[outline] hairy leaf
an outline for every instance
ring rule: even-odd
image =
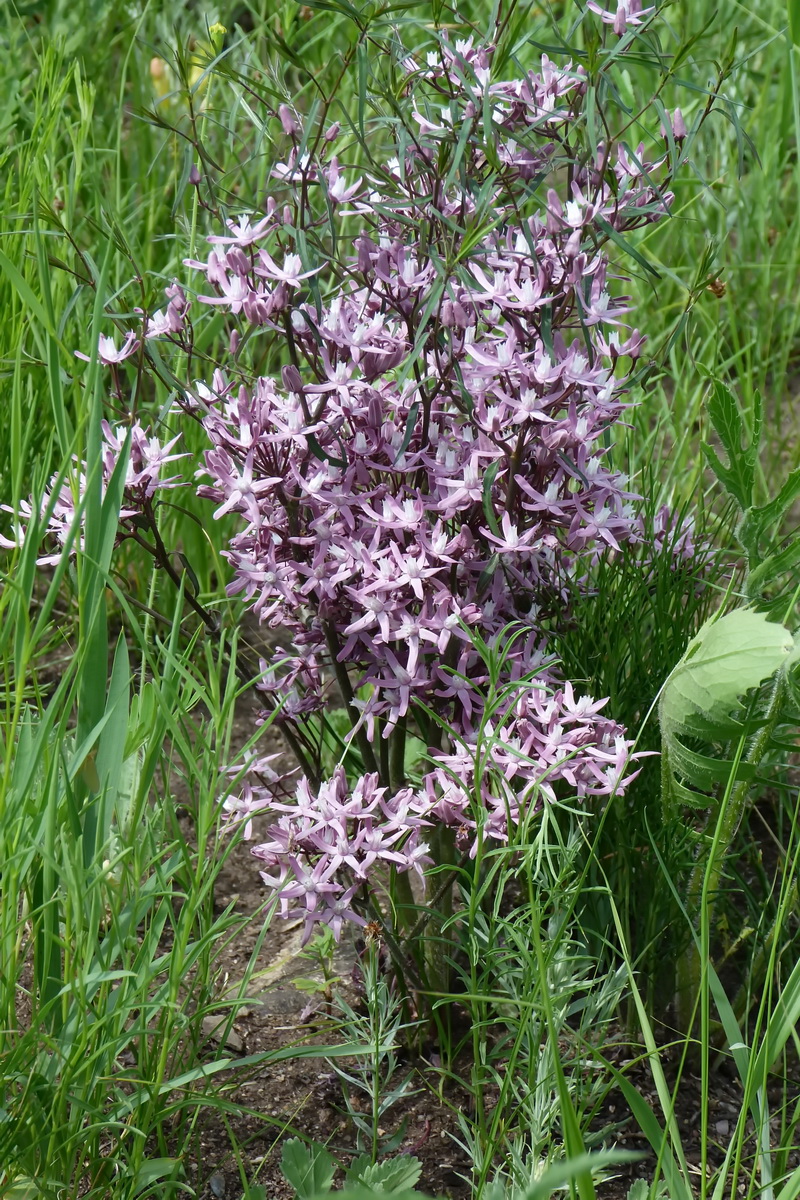
[[[706,623],[689,645],[683,658],[671,675],[663,691],[660,710],[662,723],[672,730],[685,729],[689,718],[700,713],[712,721],[726,716],[745,692],[763,682],[785,664],[794,646],[793,638],[784,626],[768,621],[766,615],[750,609],[739,609]]]
[[[706,623],[692,641],[663,689],[659,711],[662,735],[662,751],[667,769],[664,802],[692,808],[709,808],[713,792],[734,776],[738,782],[754,779],[758,764],[739,758],[733,762],[727,753],[716,757],[685,745],[684,737],[701,738],[705,743],[733,745],[758,727],[758,718],[745,724],[730,717],[746,693],[787,666],[795,644],[785,626],[769,621],[766,615],[751,609],[739,609]]]

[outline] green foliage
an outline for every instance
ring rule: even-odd
[[[730,780],[752,779],[757,764],[739,754],[736,762],[701,754],[685,745],[685,737],[700,737],[709,743],[728,743],[746,738],[748,729],[741,712],[737,721],[734,714],[745,694],[786,667],[794,650],[794,640],[786,628],[769,621],[766,615],[749,609],[739,609],[706,623],[692,641],[662,690],[659,712],[663,743],[662,754],[664,789],[663,802],[668,808],[674,804],[707,809],[713,798],[703,794]]]
[[[344,1171],[344,1189],[336,1194],[351,1197],[390,1194],[398,1198],[420,1197],[413,1189],[421,1174],[421,1163],[413,1156],[404,1154],[374,1162],[369,1154],[356,1156],[346,1168],[342,1168],[323,1146],[315,1142],[308,1143],[293,1137],[283,1144],[281,1168],[287,1181],[294,1189],[298,1200],[310,1200],[330,1193],[337,1167]]]
[[[744,693],[757,686],[786,664],[794,648],[793,638],[785,628],[770,622],[766,616],[753,610],[739,609],[707,622],[689,644],[683,657],[672,673],[663,690],[660,705],[662,729],[680,731],[691,727],[693,718],[702,717],[711,725],[717,719],[726,717]]]
[[[285,1178],[294,1189],[299,1200],[309,1200],[317,1194],[330,1191],[337,1165],[332,1156],[321,1146],[315,1143],[307,1144],[296,1137],[284,1142],[281,1160],[281,1168]]]
[[[408,1194],[419,1181],[423,1165],[412,1155],[400,1155],[394,1158],[372,1163],[369,1155],[360,1155],[352,1161],[345,1175],[345,1190],[360,1187],[364,1187],[375,1193]]]
[[[741,514],[735,532],[747,558],[746,595],[754,602],[795,567],[800,558],[800,542],[795,538],[779,549],[783,523],[800,495],[800,467],[792,470],[774,497],[761,504],[753,503],[763,428],[763,403],[759,393],[755,392],[750,441],[743,445],[746,434],[742,414],[734,395],[719,380],[714,380],[708,402],[708,410],[712,425],[725,450],[730,465],[725,467],[713,449],[704,441],[702,448],[708,462],[719,480],[737,504]],[[780,596],[772,607],[780,608]]]

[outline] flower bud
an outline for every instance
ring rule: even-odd
[[[280,104],[278,113],[284,133],[288,136],[295,136],[299,131],[299,126],[291,109],[285,104]]]
[[[231,247],[227,252],[226,257],[226,261],[229,268],[236,274],[243,278],[247,276],[251,268],[251,264],[249,260],[242,250],[238,247]]]
[[[363,273],[369,272],[372,268],[372,255],[375,249],[374,243],[364,232],[356,241],[357,259],[358,270]]]
[[[221,52],[224,44],[224,38],[228,28],[218,22],[213,24],[209,28],[209,36],[214,53],[217,55]]]
[[[243,303],[243,309],[245,316],[250,323],[257,326],[265,325],[269,317],[269,309],[267,303],[263,297],[258,296],[256,292],[251,291]]]
[[[281,376],[283,384],[287,391],[292,393],[299,394],[303,391],[303,382],[298,368],[294,365],[286,365],[282,367]]]
[[[185,308],[187,303],[185,294],[178,281],[173,281],[173,284],[165,289],[165,294],[169,300],[171,300],[176,308],[181,311]]]
[[[456,327],[462,329],[466,329],[470,324],[470,318],[468,313],[464,306],[456,300],[453,304],[453,320]]]

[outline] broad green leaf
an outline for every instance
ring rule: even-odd
[[[673,801],[681,808],[690,808],[702,810],[708,809],[713,799],[707,794],[686,787],[673,778],[671,785],[671,793]]]
[[[183,1166],[179,1158],[164,1158],[146,1160],[139,1166],[134,1178],[133,1185],[137,1192],[143,1189],[156,1181],[172,1175]]]
[[[794,649],[794,639],[783,625],[769,621],[766,614],[750,609],[739,609],[706,623],[689,645],[683,657],[664,685],[659,708],[664,764],[664,805],[706,809],[714,803],[714,793],[732,779],[739,783],[755,778],[759,763],[749,761],[738,752],[733,760],[729,752],[715,757],[685,745],[683,737],[699,738],[710,744],[735,745],[764,724],[754,719],[746,725],[731,717],[745,693],[787,666]]]
[[[286,1179],[295,1190],[298,1200],[308,1200],[319,1193],[326,1193],[330,1191],[337,1165],[335,1161],[325,1148],[317,1143],[307,1143],[298,1138],[291,1138],[284,1143],[282,1151],[281,1168]]]
[[[731,764],[726,760],[699,753],[686,747],[676,738],[669,745],[669,761],[674,773],[685,779],[690,779],[695,788],[711,791],[717,784],[723,784],[730,778]],[[737,779],[751,780],[756,775],[756,765],[742,761],[736,775]]]
[[[369,1155],[362,1155],[355,1159],[348,1170],[345,1179],[346,1187],[353,1185],[363,1185],[379,1193],[395,1193],[413,1189],[420,1177],[422,1170],[422,1165],[418,1158],[405,1154],[372,1164]]]
[[[689,718],[698,713],[712,719],[726,716],[744,693],[760,684],[785,665],[794,647],[793,637],[784,626],[768,621],[766,615],[751,609],[738,609],[718,619],[707,622],[690,643],[684,656],[667,681],[662,696],[660,708],[662,728],[668,731],[684,729]]]

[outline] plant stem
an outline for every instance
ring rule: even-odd
[[[405,751],[407,718],[403,717],[397,723],[390,739],[390,750],[389,773],[390,785],[393,791],[399,791],[405,784]]]
[[[329,621],[325,626],[325,635],[332,666],[350,717],[352,727],[355,731],[355,739],[361,753],[366,770],[382,776],[372,746],[362,725],[360,725],[360,715],[354,704],[354,695],[347,670],[338,657],[340,650],[337,633]],[[388,786],[388,780],[380,779],[383,784]]]

